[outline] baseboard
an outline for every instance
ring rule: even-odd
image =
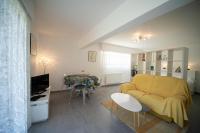
[[[117,83],[113,84],[102,85],[99,87],[103,87],[116,86],[122,84],[120,83]]]
[[[57,92],[67,91],[67,89],[63,89],[61,90],[51,90],[51,92],[54,92],[52,93]]]

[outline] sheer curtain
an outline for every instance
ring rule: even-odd
[[[121,82],[128,82],[130,81],[131,69],[131,54],[127,53],[123,53],[108,51],[102,51],[102,63],[103,73],[104,75],[109,74],[114,74],[112,75],[119,74],[123,77],[121,77]]]
[[[0,74],[0,117],[0,132],[27,132],[27,124],[28,102],[30,101],[29,96],[29,44],[29,37],[30,31],[29,24],[29,20],[25,11],[21,4],[18,0],[0,0]]]

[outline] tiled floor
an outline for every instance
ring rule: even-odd
[[[98,88],[94,94],[87,100],[85,105],[82,104],[82,97],[74,97],[69,105],[67,100],[69,96],[66,91],[60,92],[52,93],[50,99],[50,116],[48,120],[44,122],[33,124],[29,131],[31,133],[133,133],[133,131],[123,123],[119,120],[106,109],[101,104],[101,102],[109,98],[110,94],[114,92],[119,92],[119,86],[111,86],[105,87]],[[199,133],[200,113],[200,95],[193,95],[193,103],[190,109],[189,117],[190,121],[190,125],[188,133]]]
[[[66,91],[54,93],[51,94],[50,101],[50,116],[48,121],[32,125],[32,126],[29,131],[31,133],[133,133],[133,131],[120,121],[106,109],[101,104],[102,101],[108,99],[111,93],[119,90],[119,86],[112,86],[108,87],[102,87],[97,89],[95,93],[91,95],[90,99],[87,99],[85,105],[82,104],[82,99],[79,95],[79,97],[74,97],[71,102],[71,104],[68,104],[67,100],[67,96],[69,99],[69,94],[68,97]]]

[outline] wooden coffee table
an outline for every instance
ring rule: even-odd
[[[134,126],[133,124],[134,127],[138,126],[139,128],[140,124],[140,119],[139,114],[142,110],[142,106],[140,102],[135,98],[134,97],[129,95],[130,94],[118,93],[113,93],[112,95],[111,93],[112,105],[112,109],[113,107],[113,101],[119,106],[129,111],[133,112],[133,120],[134,124],[133,122]]]

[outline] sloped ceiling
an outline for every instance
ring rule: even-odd
[[[177,9],[162,16],[156,18],[143,24],[136,28],[129,28],[129,29],[125,31],[115,35],[104,41],[106,43],[128,47],[133,48],[138,48],[144,50],[152,50],[172,48],[179,46],[185,46],[193,44],[200,42],[200,36],[199,38],[200,32],[200,3],[199,1],[195,1],[183,7]],[[133,42],[132,37],[135,32],[148,33],[152,33],[153,37],[149,40],[142,41],[138,43]]]

